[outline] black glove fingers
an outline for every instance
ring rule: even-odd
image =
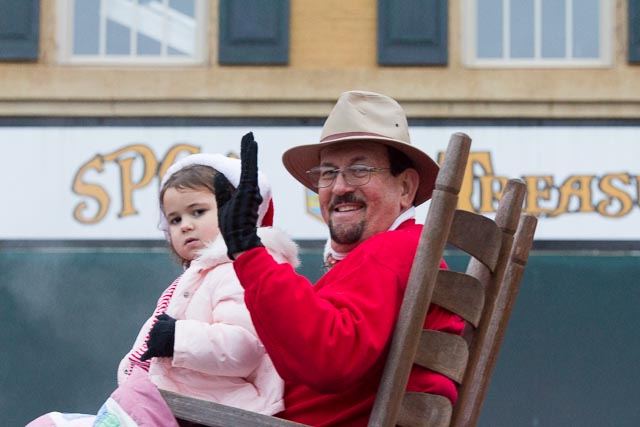
[[[260,192],[258,182],[257,153],[257,143],[250,132],[243,136],[241,143],[241,167],[240,182],[235,192],[226,204],[219,200],[218,205],[218,218],[220,230],[227,246],[227,253],[230,259],[234,259],[234,255],[259,246],[263,246],[257,234],[258,209],[263,200]],[[216,180],[214,184],[217,192],[223,185]]]
[[[257,176],[258,172],[257,160],[258,148],[257,143],[254,138],[252,132],[250,132],[243,136],[241,143],[241,167],[240,186],[244,183],[250,184],[258,187],[258,180]]]
[[[251,206],[255,205],[257,209],[263,200],[259,190],[258,179],[258,168],[257,164],[258,146],[251,131],[242,138],[241,145],[241,172],[240,185],[244,188],[241,193],[242,203]]]
[[[217,172],[214,178],[214,186],[216,201],[217,205],[219,209],[223,206],[230,200],[235,189],[224,174]]]

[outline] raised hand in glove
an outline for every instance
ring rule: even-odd
[[[166,314],[162,314],[157,317],[157,321],[153,326],[149,333],[149,338],[147,342],[148,349],[141,357],[141,361],[145,361],[153,357],[172,357],[174,352],[175,328],[176,319],[173,318]]]
[[[214,183],[218,208],[218,221],[220,230],[226,244],[229,258],[235,260],[235,255],[253,248],[263,246],[261,241],[257,234],[258,209],[262,201],[258,184],[257,149],[257,144],[251,132],[243,136],[241,143],[241,174],[239,184],[235,192],[227,202],[222,195],[227,194],[224,176],[217,174]]]

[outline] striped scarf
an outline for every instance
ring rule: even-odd
[[[157,320],[158,315],[165,313],[174,292],[182,276],[179,276],[163,293],[157,302],[157,306],[153,314],[153,321],[150,326],[149,332]],[[140,359],[143,354],[148,350],[147,343],[150,334],[148,332],[143,343],[139,348],[131,352],[128,357],[133,367],[137,366],[148,372],[150,365],[150,360],[142,361]],[[130,374],[133,369],[128,371]]]

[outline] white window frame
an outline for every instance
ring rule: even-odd
[[[106,18],[108,14],[124,22],[127,27],[147,31],[157,31],[156,26],[148,24],[158,19],[153,10],[141,10],[146,20],[136,20],[136,13],[127,13],[127,9],[131,9],[130,4],[122,0],[109,0],[110,4],[105,0],[100,0],[100,53],[96,55],[73,55],[73,11],[74,2],[84,0],[57,0],[57,9],[58,60],[61,64],[84,65],[165,65],[169,66],[178,65],[200,65],[205,63],[207,59],[208,37],[208,14],[209,0],[195,0],[195,29],[193,23],[187,22],[176,15],[176,22],[180,31],[184,34],[195,32],[194,50],[192,55],[168,55],[167,50],[167,43],[161,42],[161,53],[157,55],[136,55],[136,37],[130,37],[130,55],[108,55],[104,52],[106,40],[104,35]],[[165,3],[169,0],[157,0]],[[140,25],[141,21],[147,24]],[[165,30],[164,25],[161,31]]]
[[[462,0],[462,53],[465,66],[473,68],[568,68],[595,68],[612,66],[613,51],[614,19],[614,0],[600,0],[600,28],[599,47],[600,57],[596,59],[576,58],[571,57],[572,37],[571,8],[579,6],[580,0],[564,0],[568,4],[566,48],[567,55],[563,58],[541,58],[541,0],[534,0],[534,58],[509,58],[509,7],[511,0],[503,0],[503,58],[478,58],[476,50],[477,28],[476,29],[477,0]]]

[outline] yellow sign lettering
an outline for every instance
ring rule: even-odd
[[[548,175],[544,176],[524,176],[523,178],[527,188],[526,203],[525,212],[536,215],[547,214],[552,210],[546,208],[542,208],[539,203],[540,200],[547,201],[551,200],[551,190],[553,187],[553,177]]]
[[[89,208],[89,203],[85,201],[80,202],[74,209],[74,218],[81,223],[94,224],[102,220],[108,211],[111,201],[109,194],[103,186],[93,183],[87,183],[84,178],[91,169],[103,174],[105,164],[114,163],[118,165],[120,173],[120,191],[122,206],[118,218],[139,214],[134,205],[134,192],[148,186],[156,176],[162,177],[171,164],[175,162],[176,158],[182,153],[194,154],[200,152],[200,147],[187,144],[178,144],[170,148],[159,167],[157,158],[153,152],[148,146],[140,144],[132,144],[105,155],[97,155],[80,167],[74,178],[73,185],[73,191],[77,194],[94,199],[98,206],[96,214],[90,217],[86,212]]]
[[[613,181],[617,180],[625,184],[630,184],[630,176],[627,174],[614,174],[604,176],[600,181],[599,186],[603,193],[609,197],[599,202],[596,208],[601,215],[607,217],[621,217],[629,213],[633,206],[633,200],[631,196],[624,191],[614,186]],[[609,209],[614,205],[616,200],[619,203],[620,207],[616,212],[610,212]]]
[[[483,213],[492,213],[496,212],[497,203],[501,200],[504,189],[508,180],[506,177],[492,176],[481,176],[478,177],[480,185],[480,206],[478,212]]]
[[[594,212],[592,204],[592,197],[591,184],[595,177],[591,175],[578,175],[571,176],[559,187],[560,197],[557,208],[548,214],[551,216],[556,216],[564,213],[577,212],[583,213]],[[571,209],[570,204],[571,200],[577,200],[577,208]]]
[[[85,201],[80,202],[73,211],[73,215],[74,219],[81,223],[88,224],[94,224],[100,221],[106,214],[110,201],[107,191],[101,185],[87,183],[83,180],[83,176],[90,170],[93,169],[102,174],[104,163],[102,157],[97,155],[80,167],[73,180],[72,188],[75,193],[82,196],[86,196],[96,200],[98,208],[94,216],[85,216],[84,211],[88,210],[88,203]]]
[[[104,156],[105,162],[115,161],[119,165],[121,173],[121,186],[122,208],[118,216],[123,217],[139,213],[133,206],[133,192],[148,185],[156,174],[157,168],[157,161],[155,155],[149,147],[139,144],[135,144],[123,148],[112,153]],[[142,161],[142,177],[138,180],[134,182],[133,173],[133,168],[135,160],[139,157]],[[120,157],[127,154],[133,155],[133,157]]]

